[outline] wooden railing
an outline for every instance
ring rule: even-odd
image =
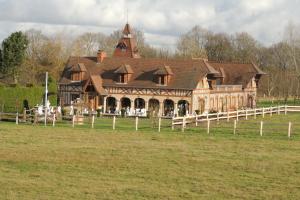
[[[300,112],[300,106],[290,106],[284,105],[286,106],[280,106],[264,108],[247,109],[241,110],[224,112],[212,113],[208,113],[200,115],[192,116],[188,116],[172,118],[172,128],[173,130],[175,126],[180,126],[182,127],[182,131],[185,131],[184,130],[188,124],[195,124],[197,127],[199,123],[207,121],[216,121],[225,120],[229,121],[230,119],[234,119],[238,121],[238,120],[242,118],[247,119],[249,118],[247,117],[254,116],[255,119],[258,115],[260,115],[264,118],[267,114],[271,115],[275,114],[279,114],[283,113],[286,114],[289,112]]]
[[[242,85],[217,85],[213,87],[213,90],[216,91],[233,91],[242,90]]]

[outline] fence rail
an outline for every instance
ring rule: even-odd
[[[202,130],[210,134],[216,130],[226,130],[231,133],[238,134],[245,130],[262,135],[272,130],[277,131],[286,132],[289,138],[291,137],[291,132],[295,131],[300,131],[300,123],[276,123],[265,121],[256,121],[252,122],[246,121],[251,116],[255,118],[261,115],[263,119],[267,115],[275,115],[286,114],[290,112],[300,112],[300,106],[278,106],[274,107],[249,109],[234,111],[204,114],[195,116],[189,116],[172,118],[172,120],[161,117],[150,119],[142,117],[119,118],[116,116],[112,116],[108,118],[98,118],[94,115],[86,116],[58,116],[54,114],[50,114],[46,116],[46,125],[53,126],[82,127],[86,127],[98,129],[101,128],[106,128],[114,130],[124,128],[130,130],[156,130],[160,133],[162,128],[169,131],[180,128],[183,133],[189,124],[192,127],[199,127],[194,130]],[[30,124],[44,123],[45,115],[29,114],[25,111],[22,113],[8,113],[0,112],[0,120],[12,121],[17,124],[26,122]],[[233,121],[233,123],[217,123],[220,121]]]
[[[247,109],[241,110],[224,112],[212,113],[208,113],[200,115],[179,117],[172,118],[172,129],[174,129],[174,126],[181,126],[183,131],[188,124],[194,124],[198,127],[198,123],[210,121],[216,121],[225,120],[229,121],[230,119],[234,119],[238,121],[239,121],[240,118],[248,119],[248,117],[253,116],[256,120],[256,117],[260,115],[261,115],[264,119],[265,115],[282,114],[282,113],[286,115],[289,112],[300,112],[300,106],[291,106],[283,105],[285,106],[280,106],[264,108]]]

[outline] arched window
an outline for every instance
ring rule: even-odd
[[[188,114],[189,114],[189,102],[185,100],[181,100],[179,101],[178,102],[178,115],[180,116],[184,116]]]
[[[111,113],[115,113],[116,109],[116,99],[113,97],[108,97],[106,101],[106,112]]]
[[[172,100],[168,99],[164,100],[164,105],[163,103],[164,107],[164,113],[163,111],[164,116],[167,116],[172,117],[174,114],[174,102]]]
[[[123,109],[132,107],[131,106],[131,100],[129,98],[125,97],[124,96],[121,100],[121,108]]]

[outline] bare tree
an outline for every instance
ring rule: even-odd
[[[234,49],[232,43],[232,38],[231,36],[224,33],[219,33],[217,34],[209,35],[208,38],[207,43],[205,47],[208,57],[209,60],[220,61],[232,61],[234,57]]]
[[[106,49],[108,45],[107,36],[101,33],[85,33],[81,35],[73,42],[73,49],[72,53],[73,55],[82,56],[91,56],[95,55],[98,50],[101,49],[105,50]]]
[[[182,35],[177,42],[177,52],[178,56],[182,57],[197,58],[207,58],[207,56],[206,47],[208,38],[212,33],[207,30],[202,28],[199,26],[194,26],[190,31],[185,34]]]
[[[234,55],[234,60],[241,62],[255,62],[258,60],[258,56],[257,55],[259,51],[260,46],[259,44],[252,36],[245,32],[241,32],[243,33],[239,33],[235,34],[233,41]]]

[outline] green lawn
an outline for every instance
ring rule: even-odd
[[[300,99],[296,99],[292,98],[287,99],[287,101],[286,102],[284,98],[278,99],[274,98],[273,101],[271,98],[267,99],[262,98],[258,98],[257,105],[257,107],[268,107],[282,105],[288,105],[292,106],[294,105],[299,106],[300,104]]]
[[[213,123],[211,135],[206,134],[205,124],[195,127],[188,127],[185,133],[181,133],[179,128],[172,132],[167,121],[163,122],[164,126],[160,134],[156,128],[151,128],[151,123],[145,120],[139,131],[134,131],[134,120],[117,119],[117,131],[111,131],[111,119],[98,119],[94,130],[85,125],[80,127],[71,128],[71,124],[58,124],[59,127],[22,125],[0,122],[0,199],[170,199],[300,199],[300,140],[297,121],[300,121],[300,115],[292,115],[267,116],[264,120],[268,129],[263,137],[259,137],[259,123],[262,119],[252,119],[248,121],[248,126],[243,120],[238,123],[237,135],[232,134],[232,122]],[[289,140],[286,134],[288,121],[295,123],[293,127],[293,137]]]

